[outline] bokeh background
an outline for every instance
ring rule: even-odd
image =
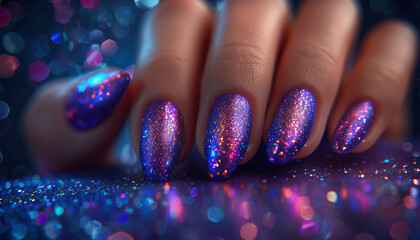
[[[131,73],[134,69],[136,46],[142,18],[145,12],[159,4],[159,0],[0,0],[0,178],[14,178],[34,173],[33,165],[21,131],[21,124],[22,112],[34,91],[41,85],[58,78],[69,76],[76,76],[99,67],[116,66],[122,68]],[[360,0],[362,20],[357,45],[359,46],[362,38],[370,28],[380,21],[389,18],[396,18],[405,20],[420,29],[420,0]],[[411,137],[420,138],[420,68],[418,63],[412,78],[412,87],[410,91],[410,104],[412,122],[411,131]],[[224,1],[218,0],[207,0],[216,12],[223,6]],[[301,1],[290,1],[295,11]]]

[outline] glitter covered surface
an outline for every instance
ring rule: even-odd
[[[119,239],[124,236],[128,239],[265,239],[273,238],[296,239],[420,239],[420,200],[419,196],[420,152],[420,142],[407,142],[397,143],[381,142],[364,154],[339,155],[329,152],[329,144],[322,144],[316,153],[305,159],[297,160],[281,166],[272,165],[265,160],[265,152],[261,148],[253,160],[239,167],[232,177],[222,182],[209,181],[205,176],[206,169],[197,152],[185,163],[175,170],[176,178],[168,183],[151,184],[142,177],[125,175],[114,170],[97,172],[92,174],[39,176],[35,175],[20,179],[0,181],[0,239]]]
[[[182,149],[184,128],[182,116],[180,112],[172,103],[164,101],[159,101],[151,104],[145,111],[142,120],[142,125],[139,143],[139,153],[144,172],[149,180],[155,182],[159,182],[167,180],[174,167],[179,160]]]
[[[208,168],[209,174],[212,179],[224,179],[230,176],[235,170],[242,160],[246,152],[250,137],[252,126],[252,122],[253,118],[251,105],[246,98],[238,94],[225,94],[218,97],[213,104],[210,112],[206,130],[204,152]]]
[[[338,124],[338,126],[335,132],[331,143],[333,151],[337,152],[342,154],[347,153],[354,149],[364,138],[367,134],[373,122],[375,114],[375,110],[372,102],[368,101],[360,101],[351,106],[351,108],[347,111]]]
[[[114,71],[110,72],[100,72],[84,80],[81,80],[75,88],[69,92],[66,98],[65,109],[64,115],[67,120],[76,130],[85,130],[93,127],[99,124],[110,115],[113,110],[118,103],[127,88],[130,81],[130,77],[127,73],[119,71]]]
[[[283,99],[277,111],[268,133],[266,150],[269,161],[278,164],[283,164],[293,159],[304,145],[306,142],[311,132],[314,120],[316,107],[315,99],[312,93],[305,89],[294,89],[287,94]]]

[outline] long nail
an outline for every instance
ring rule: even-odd
[[[184,128],[183,123],[183,119],[181,113],[171,102],[163,101],[157,101],[148,106],[143,114],[141,133],[139,143],[139,154],[143,169],[149,181],[156,182],[166,181],[180,157],[182,149]]]
[[[251,105],[246,98],[238,94],[225,94],[218,97],[213,104],[210,113],[206,130],[204,152],[207,163],[209,174],[212,179],[224,179],[230,176],[240,163],[244,156],[248,147],[252,126],[252,122],[253,118]]]
[[[374,119],[375,113],[374,104],[370,101],[360,101],[354,104],[353,104],[340,121],[335,131],[332,141],[332,150],[337,153],[344,154],[349,152],[355,148],[364,139],[372,125]]]
[[[99,124],[109,116],[118,103],[127,88],[130,81],[130,75],[121,71],[113,71],[111,72],[102,72],[94,75],[84,80],[80,81],[78,85],[71,91],[67,94],[65,101],[65,110],[64,115],[71,126],[78,130],[87,130]]]
[[[305,144],[311,132],[314,120],[316,107],[315,99],[312,93],[305,89],[294,89],[287,94],[283,99],[279,107],[268,132],[266,152],[270,162],[278,164],[283,164],[293,159]]]

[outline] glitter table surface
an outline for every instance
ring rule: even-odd
[[[397,143],[381,142],[367,153],[352,155],[339,155],[328,152],[328,145],[322,145],[316,153],[307,158],[280,166],[272,166],[264,157],[264,149],[260,149],[257,155],[251,162],[240,166],[230,179],[223,181],[210,181],[207,176],[204,160],[194,153],[187,163],[177,167],[174,178],[167,183],[151,184],[142,177],[125,175],[117,170],[104,170],[101,175],[85,173],[69,175],[34,176],[13,180],[0,181],[0,239],[217,239],[390,239],[420,239],[419,179],[420,169],[420,140]]]

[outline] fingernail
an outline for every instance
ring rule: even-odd
[[[166,181],[180,157],[182,149],[184,127],[181,113],[171,102],[165,101],[157,101],[147,107],[143,115],[141,133],[139,143],[139,155],[145,174],[149,181],[156,182]]]
[[[359,101],[351,106],[350,108],[342,118],[339,123],[335,131],[332,141],[332,150],[337,153],[344,154],[349,152],[352,150],[364,139],[372,125],[374,119],[375,113],[374,104],[370,101]]]
[[[65,102],[65,110],[64,115],[71,126],[78,130],[87,130],[103,122],[111,113],[118,103],[127,88],[130,81],[130,75],[121,71],[113,71],[111,72],[102,72],[94,75],[84,80],[80,81],[78,85],[71,91],[67,94]]]
[[[287,94],[283,99],[277,111],[268,133],[266,150],[269,161],[278,164],[283,164],[293,159],[302,148],[306,142],[311,132],[315,116],[316,104],[315,99],[312,93],[305,89],[294,89]]]
[[[225,94],[218,97],[214,102],[211,109],[206,130],[204,152],[207,163],[209,174],[212,179],[220,180],[229,177],[239,165],[243,158],[248,147],[252,126],[253,115],[251,106],[246,98],[238,94]]]

